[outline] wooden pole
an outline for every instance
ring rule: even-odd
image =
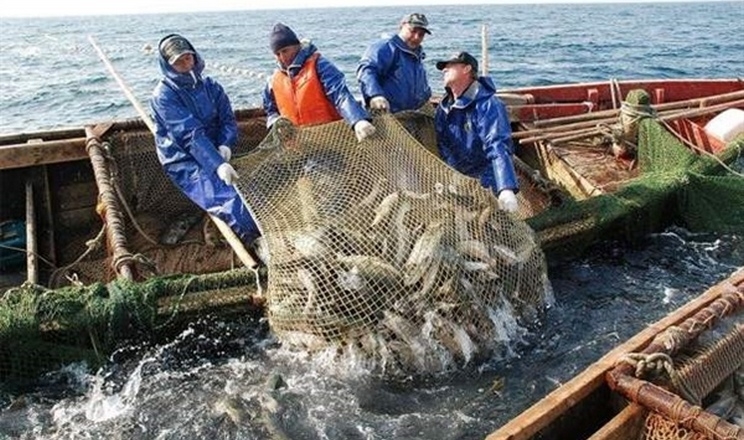
[[[116,71],[104,53],[98,46],[92,36],[89,36],[89,40],[105,65],[138,113],[140,117],[154,135],[156,131],[154,123],[147,112],[143,109],[139,102],[131,92],[126,84]],[[258,267],[258,263],[252,258],[237,235],[226,223],[215,216],[208,213],[211,219],[215,224],[233,250],[244,265],[249,268],[254,269]],[[233,186],[241,199],[245,205],[245,199],[237,186]]]
[[[487,76],[489,71],[488,46],[488,25],[484,24],[481,29],[482,54],[481,55],[481,76]]]
[[[743,90],[705,97],[659,104],[650,106],[657,111],[698,107],[707,107],[711,105],[744,98],[744,90]],[[594,112],[585,113],[578,115],[560,117],[536,121],[533,123],[535,127],[542,127],[582,121],[617,116],[621,110],[618,109],[611,109]]]
[[[37,249],[38,251],[36,232],[36,218],[34,204],[33,184],[29,178],[25,183],[26,203],[26,239],[27,273],[27,281],[32,284],[38,284],[38,264]]]
[[[554,129],[548,128],[542,129],[542,132],[533,131],[534,136],[526,137],[522,137],[520,143],[525,144],[543,140],[549,140],[554,144],[576,140],[601,134],[605,128],[601,127],[588,127],[578,128],[579,125],[585,126],[588,123],[579,123],[575,124],[570,124],[575,128],[574,132],[562,130],[559,126]],[[702,116],[732,108],[740,107],[744,106],[744,99],[734,101],[726,102],[708,107],[695,108],[676,111],[672,110],[662,112],[657,115],[659,120],[665,122],[679,119],[697,117]],[[612,119],[606,120],[602,119],[594,122],[595,124],[605,122],[612,122]]]
[[[147,113],[114,68],[103,51],[100,48],[95,41],[92,35],[89,36],[89,40],[99,57],[107,68],[130,102],[134,106],[138,113],[140,115],[150,131],[154,134],[156,130],[154,124],[150,118],[142,115],[147,115]]]

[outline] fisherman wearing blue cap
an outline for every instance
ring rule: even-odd
[[[413,13],[405,16],[401,20],[398,34],[386,39],[375,42],[364,53],[357,68],[356,74],[365,103],[373,110],[389,111],[394,113],[405,110],[416,110],[427,104],[432,94],[423,62],[425,55],[421,45],[426,35],[431,34],[426,16],[420,13]]]
[[[481,185],[490,189],[497,195],[501,209],[510,212],[515,212],[519,209],[515,193],[519,190],[512,156],[513,152],[510,123],[505,106],[497,96],[495,86],[491,78],[486,76],[478,76],[478,61],[467,52],[460,52],[449,59],[437,62],[435,67],[444,73],[445,96],[436,110],[435,123],[439,153],[448,164],[463,174],[480,179]]]
[[[158,158],[170,179],[199,207],[222,220],[232,228],[244,244],[251,245],[260,234],[257,226],[233,185],[237,182],[239,176],[229,162],[238,136],[238,127],[230,102],[221,85],[211,78],[202,75],[205,65],[203,59],[187,39],[177,34],[170,34],[162,39],[158,45],[160,70],[164,76],[155,88],[150,103],[156,127],[155,139]]]

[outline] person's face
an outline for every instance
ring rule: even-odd
[[[461,63],[447,63],[442,71],[443,73],[443,81],[445,86],[451,86],[452,84],[460,82],[467,78],[471,76],[471,66]]]
[[[194,67],[195,62],[194,55],[189,53],[187,53],[180,56],[172,65],[175,70],[180,73],[186,73],[192,70]]]
[[[300,45],[293,45],[282,48],[277,53],[276,51],[275,56],[276,60],[285,68],[290,65],[296,56],[299,51],[301,47]]]
[[[401,38],[411,49],[415,49],[420,47],[426,35],[426,31],[424,29],[415,27],[410,24],[404,24],[401,29]]]

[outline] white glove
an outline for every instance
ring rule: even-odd
[[[369,121],[365,120],[359,120],[354,126],[354,130],[357,138],[360,143],[365,139],[371,136],[375,133],[376,129]]]
[[[388,100],[383,96],[376,96],[371,99],[369,104],[371,109],[376,110],[389,111],[390,106]]]
[[[513,213],[518,211],[518,204],[517,199],[513,191],[508,189],[500,191],[498,198],[499,204],[502,210]]]
[[[216,171],[218,176],[225,184],[229,185],[233,185],[239,178],[238,174],[233,167],[229,163],[225,162],[219,166]]]
[[[231,158],[232,152],[231,148],[225,145],[220,145],[218,148],[220,154],[225,162],[229,162]]]

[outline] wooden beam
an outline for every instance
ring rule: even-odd
[[[86,142],[85,138],[73,138],[73,139],[50,141],[31,141],[28,143],[4,146],[0,147],[0,170],[20,168],[31,166],[66,162],[80,160],[87,160],[88,156],[85,149]]]

